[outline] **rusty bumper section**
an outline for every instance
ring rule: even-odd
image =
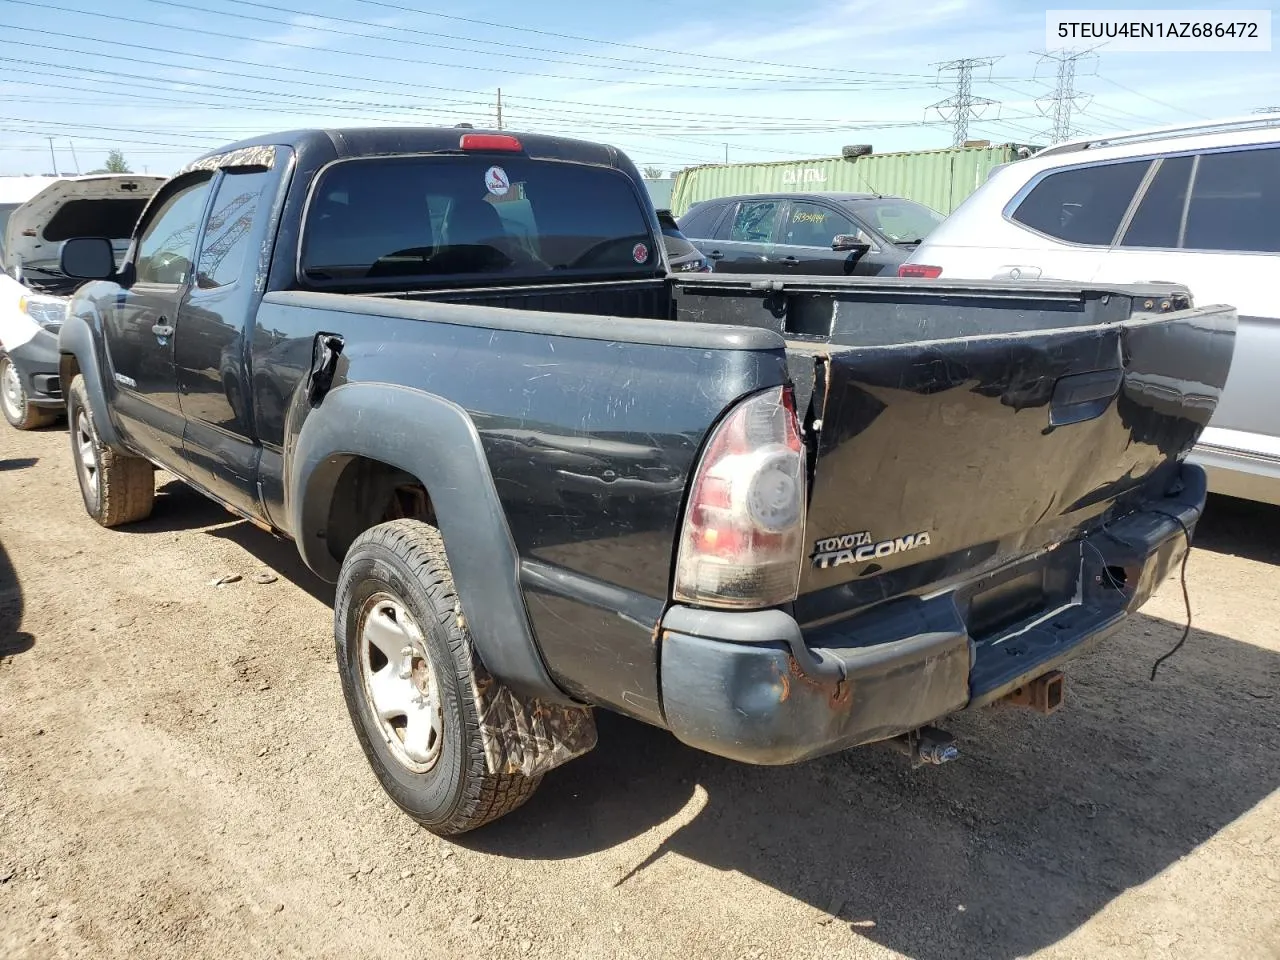
[[[785,610],[732,613],[672,607],[662,623],[661,682],[665,720],[673,733],[686,744],[733,759],[758,764],[786,764],[912,731],[963,708],[986,705],[1054,670],[1115,632],[1179,562],[1205,502],[1205,477],[1200,467],[1183,466],[1169,493],[1090,534],[935,596],[897,598],[835,625],[805,632]],[[991,598],[1006,604],[1012,592],[1039,591],[1039,604],[1012,624],[992,619]]]

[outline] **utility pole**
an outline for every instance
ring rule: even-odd
[[[502,94],[501,88],[497,88],[497,106],[496,110],[497,128],[500,132],[503,130]]]
[[[1077,92],[1074,87],[1078,61],[1094,55],[1093,48],[1083,50],[1065,49],[1043,52],[1039,62],[1056,62],[1056,82],[1053,94],[1036,100],[1037,106],[1052,122],[1050,137],[1051,143],[1058,143],[1071,138],[1073,128],[1071,123],[1073,110],[1082,110],[1091,97]]]
[[[729,163],[729,145],[726,141],[724,144],[724,163],[727,164]]]
[[[935,64],[938,72],[956,72],[956,87],[953,95],[926,108],[936,111],[941,118],[953,124],[953,146],[960,147],[969,139],[968,128],[971,119],[980,119],[986,108],[998,104],[993,100],[972,95],[972,76],[974,68],[991,67],[1000,57],[984,57],[959,59]]]
[[[69,145],[73,156],[73,160],[77,175],[80,175],[81,172],[74,146],[74,141],[69,138]]]
[[[49,142],[52,165],[52,175],[56,178],[59,174],[57,166],[56,155],[54,151],[54,137],[52,136],[45,137]]]

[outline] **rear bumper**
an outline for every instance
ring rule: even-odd
[[[1205,473],[1200,467],[1182,466],[1179,491],[1151,502],[1102,529],[938,594],[894,600],[833,626],[803,632],[788,613],[778,610],[737,613],[671,607],[662,622],[661,683],[664,719],[679,740],[706,751],[749,763],[784,764],[887,738],[924,726],[960,709],[984,705],[1081,654],[1116,631],[1178,564],[1187,548],[1182,526],[1192,532],[1206,500]],[[999,621],[1000,607],[1014,608],[1032,594],[1040,600],[1013,623]],[[969,630],[982,619],[1000,623],[999,629]]]
[[[58,335],[41,329],[29,341],[7,351],[21,379],[29,401],[33,406],[51,408],[60,407],[64,404],[59,375]]]

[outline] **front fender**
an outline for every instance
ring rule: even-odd
[[[325,395],[321,404],[307,415],[295,440],[286,447],[285,508],[291,530],[305,562],[319,577],[336,581],[341,563],[330,553],[325,538],[334,490],[349,456],[360,456],[385,463],[417,477],[429,491],[455,582],[478,652],[491,673],[518,693],[551,702],[572,703],[553,683],[538,651],[519,581],[519,558],[476,430],[466,410],[438,396],[392,384],[363,382],[340,385]]]
[[[74,356],[80,373],[84,380],[90,408],[100,440],[109,447],[121,450],[125,448],[109,415],[109,409],[95,337],[94,328],[83,315],[69,311],[58,336],[58,351],[63,357]],[[64,362],[62,372],[62,388],[64,397],[69,395],[71,379],[65,376],[66,366]]]

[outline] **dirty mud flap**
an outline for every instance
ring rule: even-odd
[[[537,699],[520,697],[491,675],[477,654],[473,644],[467,643],[472,669],[472,690],[477,708],[479,726],[488,772],[492,774],[521,774],[527,777],[539,776],[591,750],[597,743],[597,732],[592,709],[550,704]]]

